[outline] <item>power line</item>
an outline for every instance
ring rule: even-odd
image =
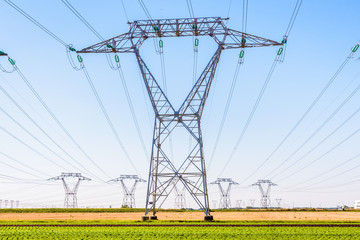
[[[0,125],[0,130],[1,130],[8,135],[25,146],[43,158],[49,161],[55,165],[63,169],[67,170],[69,170],[60,165],[55,161],[49,158],[38,151],[29,145],[13,134],[11,133],[7,130],[1,126]]]
[[[88,29],[94,33],[100,40],[105,41],[105,40],[92,26],[76,9],[66,0],[61,0],[77,17],[81,20]]]
[[[186,0],[187,5],[189,13],[191,18],[194,18],[194,13],[192,4],[191,0]]]
[[[312,161],[303,167],[295,171],[290,175],[288,175],[278,180],[279,181],[281,181],[288,178],[293,176],[312,165],[327,155],[336,149],[350,139],[354,136],[359,132],[360,132],[360,128],[358,128],[358,129],[345,138],[334,146],[327,151],[323,154]]]
[[[34,171],[41,174],[47,176],[51,176],[49,175],[48,174],[38,170],[39,169],[34,168],[31,166],[26,164],[21,161],[18,160],[13,157],[9,156],[9,155],[2,152],[0,152],[0,155],[2,155],[7,158],[15,162],[16,162],[21,165],[25,166],[25,167]]]
[[[80,151],[84,154],[86,158],[92,162],[102,173],[110,178],[95,162],[82,148],[77,142],[71,135],[49,108],[41,98],[39,95],[27,80],[23,74],[21,72],[14,62],[13,65],[15,69],[17,72],[27,85],[46,110],[58,125],[63,131],[70,139]],[[29,15],[16,5],[9,0],[3,0],[16,10],[32,22],[37,26],[56,40],[61,44],[65,46],[66,48],[67,49],[72,48],[71,45],[67,44],[57,36],[50,31]]]
[[[4,88],[0,85],[0,89],[11,102],[28,118],[44,135],[55,145],[64,153],[75,162],[92,175],[95,176],[95,175],[90,173],[85,167],[75,160],[75,158],[71,155],[53,139],[37,122],[28,114]],[[50,151],[58,157],[64,161],[71,165],[71,164],[55,152],[50,149],[47,149]],[[12,121],[16,121],[15,119]],[[5,114],[7,113],[5,112],[4,112]],[[10,115],[7,116],[10,117]]]
[[[130,107],[130,109],[134,123],[144,151],[145,156],[147,156],[147,152],[141,132],[139,126],[137,119],[131,99],[124,76],[122,70],[120,63],[120,59],[116,56],[115,56],[117,67],[114,67],[111,62],[110,58],[107,53],[107,58],[111,68],[118,71],[125,93],[127,101]],[[84,64],[81,59],[80,65],[83,71],[97,100],[106,119],[111,129],[122,149],[136,171],[137,171],[129,155],[124,147],[116,130],[108,114],[106,109],[103,104],[99,95],[86,69]],[[66,0],[61,1],[84,23],[102,42],[104,39],[78,11]],[[78,58],[79,60],[79,55]]]
[[[46,33],[49,35],[61,44],[65,46],[66,47],[68,47],[68,44],[67,44],[60,38],[53,33],[41,24],[33,18],[19,7],[11,1],[9,0],[3,0],[8,4],[25,17],[32,22]]]
[[[311,178],[301,182],[295,185],[295,186],[309,182],[324,175],[337,169],[345,164],[350,162],[360,157],[360,154],[358,154],[345,161],[340,163],[334,167],[323,172]],[[358,166],[352,167],[342,172],[334,175],[322,180],[312,184],[308,186],[303,187],[306,188],[325,182],[331,179],[333,179],[339,176],[343,175],[360,167],[360,165],[356,165]]]
[[[43,178],[39,176],[32,173],[26,171],[17,167],[11,165],[7,163],[0,160],[0,163],[11,168],[24,173],[28,175],[30,175],[40,179],[44,179]]]
[[[25,77],[17,66],[18,65],[15,65],[16,69],[16,71],[20,76],[26,84],[31,91],[39,101],[41,104],[54,120],[63,131],[77,147],[87,158],[89,160],[106,176],[110,178],[110,177],[94,160],[87,154],[73,137],[58,119],[55,115],[43,100],[37,92],[30,83]]]
[[[330,79],[315,99],[310,105],[305,112],[296,123],[282,140],[270,154],[256,169],[251,175],[252,175],[265,165],[265,163],[269,161],[272,157],[281,147],[291,135],[297,128],[309,113],[321,98],[325,93],[337,77],[348,62],[352,57],[355,51],[351,50],[350,54],[348,55],[344,61],[340,66],[335,73]]]
[[[114,126],[100,97],[94,85],[92,80],[89,75],[85,66],[83,62],[81,62],[81,67],[92,90],[93,94],[94,94],[99,105],[103,114],[105,117],[107,122],[117,141],[121,148],[125,154],[128,160],[136,172],[140,175],[135,165],[130,156],[126,150]],[[108,176],[109,175],[106,175],[110,178],[112,178]]]
[[[298,163],[300,161],[306,157],[316,149],[328,139],[332,136],[340,129],[357,114],[360,112],[360,108],[359,108],[352,114],[335,129],[329,134],[324,138],[316,145],[308,151],[298,159],[290,165],[281,171],[275,176],[277,176],[281,174]]]
[[[127,13],[124,2],[125,1],[121,0],[121,3],[124,11],[125,17],[126,15],[127,22],[129,22],[128,14]]]
[[[251,111],[250,115],[248,117],[246,122],[234,147],[229,157],[221,171],[220,170],[219,176],[221,176],[228,165],[233,158],[235,153],[243,138],[248,128],[257,109],[263,96],[269,82],[272,76],[279,59],[279,55],[276,56],[276,57],[264,82],[260,92]],[[250,176],[244,180],[244,181],[248,179]]]
[[[238,61],[233,78],[229,92],[227,100],[223,114],[219,130],[218,131],[217,135],[213,149],[210,159],[209,163],[208,168],[210,168],[212,162],[221,136],[228,112],[231,102],[233,94],[237,81],[241,63],[242,62]]]

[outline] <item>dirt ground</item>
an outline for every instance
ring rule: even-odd
[[[341,211],[337,212],[216,212],[212,213],[215,220],[230,220],[237,221],[235,220],[264,221],[317,221],[315,220],[324,221],[360,221],[360,212],[344,212]],[[75,220],[141,220],[142,213],[0,213],[0,220]],[[204,214],[200,212],[159,212],[157,215],[159,220],[203,220]]]

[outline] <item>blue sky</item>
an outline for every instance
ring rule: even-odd
[[[213,162],[208,170],[208,180],[212,181],[219,177],[231,177],[242,184],[234,188],[232,203],[239,199],[248,202],[250,198],[259,198],[258,190],[249,185],[266,176],[298,148],[319,127],[359,84],[359,52],[355,54],[334,82],[297,129],[267,163],[248,180],[248,175],[258,167],[278,145],[310,105],[360,39],[357,33],[359,1],[308,1],[304,0],[288,41],[285,62],[277,66],[255,115],[233,159],[221,176],[219,173],[234,147],[274,59],[277,47],[247,49],[245,55],[245,63],[241,68],[224,129],[215,153]],[[63,124],[86,151],[107,174],[114,178],[121,174],[136,174],[116,142],[82,72],[74,71],[68,62],[64,47],[4,2],[0,2],[2,13],[0,17],[1,25],[0,49],[8,53]],[[350,205],[358,197],[358,175],[355,167],[359,164],[359,159],[355,159],[316,179],[310,179],[346,161],[359,153],[358,144],[360,137],[356,134],[333,151],[320,157],[358,129],[359,116],[356,115],[331,137],[295,165],[286,171],[280,172],[299,159],[335,129],[358,108],[359,94],[355,94],[349,102],[300,150],[278,170],[279,174],[268,176],[280,186],[274,187],[273,198],[282,198],[285,205],[310,205],[335,206],[338,202]],[[1,126],[40,152],[61,164],[63,168],[58,167],[31,151],[3,132],[0,132],[0,151],[45,173],[41,174],[0,155],[0,160],[34,175],[28,174],[1,164],[2,173],[20,179],[14,180],[1,179],[0,199],[20,200],[26,206],[62,205],[63,195],[62,185],[42,180],[59,174],[63,171],[79,171],[67,165],[37,143],[0,112]],[[149,156],[143,153],[120,79],[109,67],[104,55],[83,54],[84,61],[95,85],[124,144],[142,177],[147,176]],[[78,49],[100,42],[60,1],[14,1],[17,5],[66,42]],[[210,158],[237,62],[238,50],[225,50],[222,55],[202,120],[205,153],[205,157]],[[0,84],[53,138],[100,179],[107,181],[108,177],[103,174],[76,149],[34,97],[16,73],[8,74],[0,72]],[[192,81],[193,52],[192,38],[164,39],[164,50],[169,98],[176,105],[180,104],[190,89]],[[261,1],[249,1],[247,33],[281,41],[291,16],[296,1]],[[127,20],[120,1],[113,1],[103,4],[93,1],[69,1],[92,25],[106,39],[125,33],[128,29]],[[150,151],[153,125],[153,113],[141,79],[135,57],[131,54],[122,54],[121,59],[123,70],[147,150]],[[95,179],[82,185],[79,192],[79,204],[83,206],[120,206],[122,195],[119,186],[109,185]],[[153,19],[189,17],[186,1],[144,1]],[[193,0],[194,13],[196,17],[213,16],[227,17],[229,1],[213,1]],[[37,137],[47,143],[55,151],[63,155],[1,92],[0,106]],[[162,84],[160,61],[150,40],[141,47],[141,52],[158,81]],[[215,45],[210,38],[200,38],[198,68],[199,74],[215,50]],[[229,14],[228,28],[241,30],[242,20],[242,1],[233,0]],[[123,0],[130,21],[147,18],[137,1]],[[143,207],[146,183],[138,187],[137,205]],[[218,200],[218,192],[215,186],[209,186],[210,200]],[[187,146],[188,139],[178,141],[179,148]],[[0,58],[0,64],[9,68],[6,58]],[[302,170],[308,163],[319,158],[317,162]],[[348,170],[346,174],[334,176]],[[168,207],[173,205],[170,199]]]

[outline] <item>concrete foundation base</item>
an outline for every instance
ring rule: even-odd
[[[204,221],[213,221],[213,216],[211,215],[206,215],[208,216],[204,216]]]
[[[148,221],[149,220],[149,216],[142,216],[142,221]]]
[[[158,220],[157,216],[156,215],[152,215],[151,217],[150,215],[150,220]]]

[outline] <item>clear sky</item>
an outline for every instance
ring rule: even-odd
[[[360,95],[356,92],[331,119],[326,121],[360,84],[360,52],[356,52],[328,89],[298,127],[262,167],[249,177],[272,153],[308,108],[340,66],[360,39],[358,32],[360,2],[355,0],[313,1],[304,0],[289,38],[284,62],[277,66],[254,116],[231,162],[222,170],[235,146],[276,55],[277,47],[246,49],[245,62],[241,67],[224,128],[212,162],[208,169],[208,182],[220,177],[229,177],[242,184],[234,186],[231,197],[233,207],[240,198],[247,206],[252,198],[256,199],[255,205],[259,205],[259,190],[249,185],[267,177],[279,185],[273,188],[271,199],[282,198],[284,206],[335,206],[339,203],[350,205],[360,197],[358,169],[360,165],[358,132],[360,116],[354,112],[359,108]],[[0,72],[0,84],[34,120],[39,126],[92,174],[86,173],[94,181],[82,183],[79,190],[79,206],[121,206],[122,194],[120,186],[103,182],[123,174],[139,174],[143,179],[147,177],[153,127],[153,112],[133,54],[120,54],[124,74],[146,149],[142,148],[119,76],[109,67],[105,56],[98,54],[82,54],[87,69],[125,147],[136,167],[132,168],[110,129],[83,73],[75,70],[69,64],[64,47],[8,5],[0,1],[1,21],[0,50],[7,52],[16,62],[18,67],[65,127],[102,170],[98,168],[85,157],[61,130],[32,94],[16,72],[11,74]],[[63,190],[60,182],[50,182],[45,179],[70,171],[79,172],[43,146],[12,121],[4,112],[7,113],[58,155],[71,162],[70,158],[57,148],[1,91],[0,94],[0,135],[0,199],[19,200],[22,207],[63,206]],[[79,49],[98,43],[99,39],[77,19],[61,1],[13,0],[16,4],[64,41]],[[202,120],[206,163],[212,154],[238,59],[239,50],[226,50],[222,54]],[[98,1],[68,0],[106,40],[128,31],[127,21],[147,19],[138,1],[123,0],[128,20],[120,1],[108,1],[100,5]],[[178,107],[191,88],[193,68],[193,38],[164,39],[164,56],[169,99]],[[247,33],[281,42],[297,0],[249,1]],[[192,0],[195,17],[215,16],[230,17],[227,27],[242,31],[242,0],[233,0],[229,9],[230,1]],[[186,1],[144,0],[153,19],[189,17]],[[155,52],[153,42],[148,40],[141,48],[141,54],[158,80],[162,84],[160,57]],[[199,46],[197,74],[200,74],[217,47],[211,38],[201,37]],[[179,154],[188,144],[189,138],[174,139],[174,155]],[[137,191],[137,206],[144,207],[146,184],[139,184]],[[209,185],[211,208],[214,200],[219,201],[218,189],[213,185]],[[38,152],[36,153],[6,133],[4,129]],[[0,57],[0,64],[10,70],[6,57]],[[170,198],[166,206],[173,207],[173,199]],[[188,196],[190,206],[195,207]]]

